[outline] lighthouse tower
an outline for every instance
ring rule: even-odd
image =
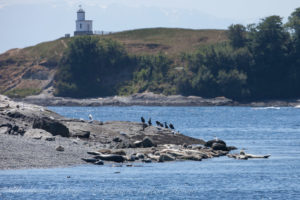
[[[76,29],[76,31],[74,33],[75,37],[77,35],[91,35],[93,34],[92,25],[92,20],[85,20],[85,11],[79,5],[79,10],[77,12]]]

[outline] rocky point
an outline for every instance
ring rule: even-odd
[[[170,129],[149,125],[138,122],[113,121],[105,122],[94,120],[83,120],[66,118],[44,107],[20,102],[15,102],[5,96],[0,96],[0,119],[1,155],[4,159],[0,168],[46,167],[61,166],[87,163],[91,163],[99,165],[112,162],[122,163],[141,162],[163,162],[181,160],[190,160],[199,161],[210,158],[227,155],[234,147],[228,147],[224,141],[220,140],[214,140],[206,142],[204,140],[190,137]]]

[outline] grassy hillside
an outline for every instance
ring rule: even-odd
[[[108,38],[116,40],[123,44],[128,52],[134,54],[156,54],[160,51],[165,51],[171,55],[175,55],[179,53],[192,51],[204,45],[219,43],[227,40],[226,30],[196,30],[190,29],[168,28],[152,28],[150,29],[140,29],[114,33],[107,35],[96,35],[93,37]],[[45,42],[19,50],[17,54],[4,54],[0,55],[0,59],[15,58],[20,56],[24,56],[31,60],[44,59],[59,59],[67,46],[68,42],[74,38],[63,38],[49,42]]]
[[[65,50],[68,46],[68,43],[74,39],[74,37],[70,38],[61,38],[53,41],[45,42],[29,47],[22,49],[13,49],[0,55],[0,93],[4,93],[13,96],[25,96],[22,94],[29,94],[28,91],[39,91],[52,84],[53,77],[57,68],[59,62],[62,57]],[[93,37],[114,39],[123,44],[127,52],[132,55],[155,55],[161,52],[176,60],[177,56],[183,52],[191,52],[202,46],[218,43],[227,40],[226,31],[222,30],[198,30],[186,29],[164,28],[153,28],[149,29],[143,29],[120,32],[107,35],[95,35]]]
[[[150,54],[157,53],[161,51],[167,52],[170,56],[177,55],[182,52],[189,52],[193,51],[199,47],[205,45],[219,43],[227,40],[226,31],[222,30],[202,30],[182,29],[160,28],[156,28],[154,29],[143,29],[128,31],[117,33],[110,35],[104,36],[106,37],[118,40],[119,41],[124,44],[126,48],[129,53],[138,54]]]
[[[70,41],[74,40],[74,37],[70,38],[63,38],[52,41],[42,43],[22,49],[13,49],[0,55],[0,93],[2,93],[13,96],[22,96],[31,94],[27,92],[32,90],[34,94],[38,91],[42,90],[52,84],[53,77],[57,69],[58,64],[62,56]],[[120,32],[107,35],[95,35],[94,37],[114,39],[123,44],[127,52],[132,55],[155,55],[161,52],[176,60],[177,56],[183,52],[191,52],[202,46],[227,41],[226,30],[199,30],[185,29],[163,28],[152,28],[150,29],[143,29]]]

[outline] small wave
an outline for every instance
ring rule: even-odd
[[[273,109],[278,110],[281,108],[279,107],[275,107],[271,106],[273,107],[259,107],[253,108],[251,109],[258,110],[262,110]],[[300,107],[299,106],[299,108],[300,108]]]

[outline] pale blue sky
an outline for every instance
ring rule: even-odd
[[[75,27],[76,12],[80,3],[86,11],[86,18],[94,21],[94,30],[117,31],[140,28],[155,27],[175,27],[199,29],[226,29],[231,23],[238,23],[247,24],[260,21],[259,19],[275,14],[284,17],[285,20],[295,8],[300,7],[300,0],[214,0],[0,0],[0,53],[13,48],[21,48],[42,42],[56,39],[67,33],[73,34]]]

